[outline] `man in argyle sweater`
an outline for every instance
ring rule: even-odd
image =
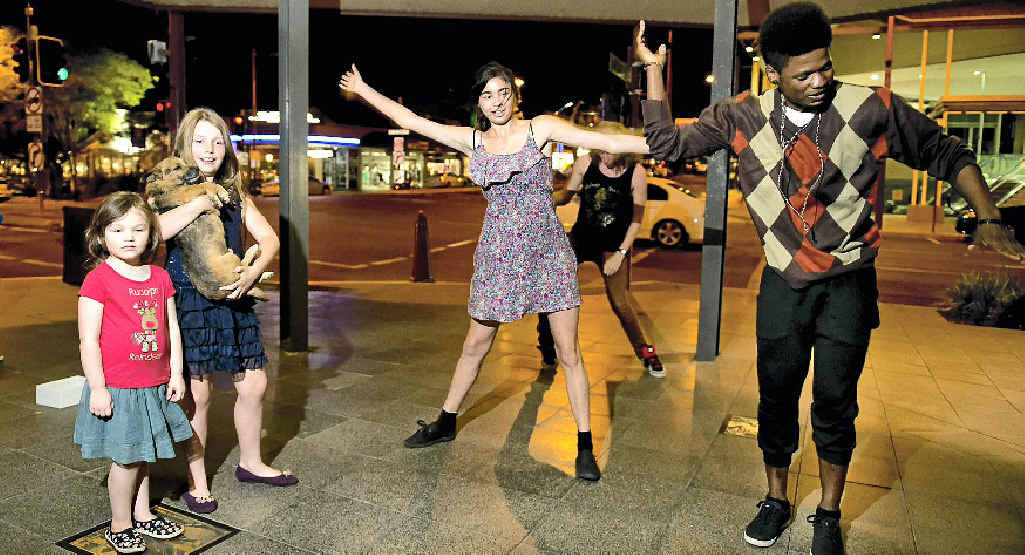
[[[876,197],[872,189],[887,156],[954,184],[980,216],[978,239],[1012,258],[1025,259],[1025,248],[1010,239],[987,192],[973,152],[887,89],[856,86],[835,81],[830,57],[831,27],[819,6],[801,1],[772,11],[760,28],[759,45],[768,79],[777,87],[757,97],[745,93],[706,108],[695,123],[677,128],[665,103],[661,73],[665,57],[664,45],[654,54],[643,41],[644,21],[635,38],[635,55],[647,67],[648,97],[643,106],[647,142],[652,156],[674,163],[729,147],[738,158],[740,187],[767,256],[757,306],[757,370],[760,392],[758,445],[762,449],[769,492],[743,536],[750,545],[771,547],[793,518],[786,494],[788,470],[798,443],[798,403],[814,346],[815,364],[811,417],[823,492],[816,514],[808,518],[814,524],[813,555],[845,552],[838,523],[844,483],[855,442],[858,385],[872,329],[879,325],[875,266],[881,235],[872,217]]]

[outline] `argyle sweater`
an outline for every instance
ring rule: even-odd
[[[875,198],[872,190],[887,156],[950,183],[967,164],[976,164],[974,154],[955,137],[946,136],[940,127],[885,88],[871,88],[836,82],[835,97],[821,115],[801,131],[782,115],[781,97],[775,88],[757,97],[744,93],[706,108],[695,123],[676,128],[664,101],[643,101],[646,142],[653,156],[671,163],[729,147],[737,157],[740,187],[765,252],[767,264],[796,289],[874,263],[882,236],[872,217]],[[806,234],[801,219],[784,201],[784,193],[799,212],[810,188],[814,188],[803,216],[810,229]],[[799,134],[784,155],[780,138],[780,118],[784,118],[783,133],[787,141]],[[821,170],[821,181],[814,187]]]

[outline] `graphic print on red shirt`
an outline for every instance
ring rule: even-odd
[[[168,383],[170,374],[166,311],[167,299],[173,297],[175,290],[166,271],[156,266],[150,266],[150,278],[140,281],[129,279],[119,274],[105,261],[86,276],[79,295],[104,304],[100,336],[100,343],[103,372],[107,386],[119,388],[142,388]]]

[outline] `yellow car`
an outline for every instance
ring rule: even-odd
[[[320,181],[312,176],[308,176],[308,183],[309,187],[308,192],[309,196],[324,195],[330,195],[332,192],[331,186]],[[280,181],[277,179],[263,183],[259,186],[255,192],[261,196],[280,196]]]

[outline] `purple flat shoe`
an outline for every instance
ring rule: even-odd
[[[280,475],[265,477],[259,476],[254,474],[240,466],[237,466],[235,474],[239,482],[256,483],[260,483],[280,487],[285,487],[294,485],[298,483],[298,478],[287,471],[283,471]]]
[[[216,500],[211,496],[204,496],[196,497],[187,492],[182,495],[182,498],[189,509],[190,510],[196,513],[205,514],[211,513],[217,509],[218,505]]]

